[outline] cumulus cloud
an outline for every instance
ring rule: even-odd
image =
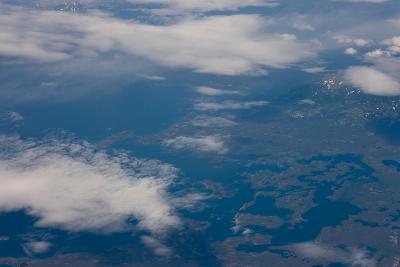
[[[368,52],[364,55],[367,57],[374,58],[384,56],[390,56],[390,52],[389,54],[388,52],[381,49],[375,49],[375,50]]]
[[[236,125],[237,123],[234,121],[233,120],[222,117],[199,116],[198,116],[192,120],[191,119],[190,124],[196,127],[228,127]]]
[[[358,52],[355,48],[349,47],[351,48],[347,48],[344,52],[345,54],[350,55],[354,55],[358,53]]]
[[[311,25],[311,24],[306,21],[306,16],[300,15],[298,15],[294,17],[292,22],[292,26],[296,29],[304,31],[314,31],[315,29],[315,27]]]
[[[157,161],[136,159],[124,154],[117,154],[112,156],[98,150],[86,142],[63,142],[51,139],[45,142],[22,140],[18,137],[0,136],[0,211],[5,212],[19,210],[23,210],[28,214],[37,218],[36,227],[56,227],[72,231],[96,231],[103,232],[126,231],[135,227],[155,234],[163,232],[180,224],[180,220],[174,213],[177,201],[168,193],[168,189],[176,177],[177,170],[171,166]],[[33,249],[38,248],[38,244],[31,244]]]
[[[51,243],[46,241],[31,241],[33,242],[28,242],[23,244],[22,246],[25,252],[29,255],[42,254],[48,252],[51,246]]]
[[[169,256],[172,254],[172,250],[166,246],[162,244],[159,240],[153,237],[146,235],[141,237],[141,241],[148,247],[152,249],[154,254],[158,256]]]
[[[212,16],[199,18],[189,18],[167,25],[150,25],[118,18],[99,12],[91,12],[83,14],[49,11],[41,11],[30,9],[3,5],[0,12],[0,55],[44,62],[55,62],[66,61],[71,59],[92,58],[109,53],[119,53],[144,58],[161,65],[173,68],[190,68],[197,72],[230,75],[263,73],[265,68],[284,68],[302,60],[312,57],[314,53],[311,46],[281,34],[269,33],[265,30],[268,25],[267,20],[257,15]]]
[[[237,95],[241,93],[239,91],[229,90],[224,90],[210,87],[204,86],[200,86],[195,89],[196,92],[203,95],[213,96],[226,95]]]
[[[228,150],[222,137],[214,135],[207,136],[199,136],[195,137],[187,136],[179,136],[174,138],[168,139],[164,141],[164,145],[172,147],[176,149],[182,149],[191,150],[199,152],[214,152],[223,154],[227,152]]]
[[[338,35],[333,37],[333,39],[339,44],[349,44],[362,47],[363,46],[365,46],[371,44],[372,41],[370,40],[359,38],[353,38],[346,35]]]
[[[220,103],[214,102],[200,102],[195,104],[194,106],[196,110],[203,111],[215,111],[231,109],[231,110],[244,109],[250,109],[255,107],[259,107],[267,105],[269,103],[266,101],[253,101],[241,102],[228,101]]]
[[[369,94],[387,96],[391,96],[400,95],[400,81],[394,77],[387,74],[373,67],[358,66],[360,67],[349,67],[345,72],[344,77],[347,82],[356,87]]]
[[[316,260],[327,262],[338,262],[351,265],[349,266],[369,267],[373,267],[377,266],[376,261],[371,257],[367,251],[358,249],[354,249],[346,250],[315,242],[307,242],[295,244],[291,246],[294,251],[300,255],[304,257]]]
[[[400,46],[400,36],[395,36],[389,39],[384,40],[383,43],[386,44],[398,46]]]
[[[394,36],[394,37],[387,39],[386,39],[381,43],[386,45],[388,46],[387,50],[388,49],[390,53],[395,55],[399,53],[400,53],[400,36]]]

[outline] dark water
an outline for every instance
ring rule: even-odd
[[[371,128],[378,134],[384,138],[390,143],[398,145],[400,145],[400,121],[396,119],[395,120],[391,118],[376,118],[369,123]]]
[[[400,162],[393,160],[385,160],[381,162],[386,166],[395,168],[399,173],[400,171]]]
[[[281,208],[277,208],[275,205],[275,201],[272,197],[258,196],[254,205],[250,206],[250,208],[246,209],[246,213],[261,215],[266,216],[273,216],[273,215],[281,217],[286,218],[291,214],[294,212],[292,211],[287,209]]]
[[[174,123],[187,113],[187,111],[191,106],[187,99],[189,97],[182,88],[176,87],[151,86],[145,82],[141,82],[130,86],[124,90],[117,91],[115,94],[86,97],[64,102],[56,101],[44,101],[35,104],[25,103],[15,106],[12,110],[18,112],[25,118],[18,130],[19,134],[30,137],[34,136],[41,137],[46,130],[51,129],[60,129],[68,131],[75,134],[81,138],[89,141],[98,140],[106,137],[113,133],[124,131],[132,132],[136,134],[147,134],[161,131]],[[0,114],[11,110],[0,108]]]
[[[302,175],[298,177],[299,180],[306,181],[315,190],[313,201],[317,206],[312,208],[304,214],[302,216],[305,221],[294,225],[290,224],[285,224],[276,229],[270,229],[259,227],[250,228],[256,231],[269,234],[272,236],[271,244],[259,245],[239,245],[237,249],[249,252],[262,252],[270,249],[271,247],[301,242],[311,241],[315,239],[323,228],[328,227],[333,227],[338,225],[349,217],[362,211],[361,209],[347,202],[331,201],[328,197],[332,195],[334,186],[342,183],[343,176],[337,176],[337,180],[331,181],[319,181],[311,178],[315,175],[322,175],[332,171],[335,166],[340,163],[355,163],[361,168],[347,174],[347,179],[355,181],[360,178],[367,177],[374,180],[372,168],[362,162],[361,158],[350,154],[345,155],[331,156],[316,156],[310,159],[299,161],[303,164],[308,165],[314,161],[328,162],[324,170],[312,171],[307,175]],[[266,211],[271,207],[265,207]]]

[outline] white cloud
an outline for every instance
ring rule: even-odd
[[[214,102],[200,102],[195,104],[194,106],[196,110],[205,111],[217,111],[221,110],[230,109],[234,110],[237,109],[250,109],[255,107],[259,107],[267,105],[269,103],[266,101],[257,101],[239,102],[227,101],[225,102],[220,103]]]
[[[367,252],[363,250],[357,249],[346,250],[315,242],[304,242],[291,245],[295,252],[304,257],[326,262],[332,261],[347,264],[351,266],[366,267],[373,267],[377,266],[376,262]]]
[[[390,1],[393,1],[391,0],[349,0],[347,1],[356,2],[362,2],[377,3],[382,3]]]
[[[345,54],[350,55],[354,55],[358,53],[359,52],[355,49],[351,47],[349,48],[347,48],[344,52]]]
[[[385,51],[381,49],[377,49],[366,53],[365,55],[366,57],[370,57],[372,58],[384,56],[387,55],[385,56],[390,56],[390,53],[387,51]]]
[[[314,100],[310,99],[303,99],[298,102],[300,104],[315,105],[316,103]]]
[[[135,227],[155,233],[159,233],[179,225],[181,220],[174,214],[175,207],[173,198],[168,192],[168,188],[176,177],[176,168],[156,161],[135,159],[123,154],[109,155],[97,150],[86,142],[61,142],[53,139],[45,142],[32,141],[25,141],[15,137],[0,136],[0,148],[2,152],[0,156],[0,212],[23,210],[28,214],[37,218],[36,227],[57,227],[72,231],[125,231]],[[135,226],[127,221],[132,218],[139,222]]]
[[[388,49],[391,53],[392,54],[399,54],[400,52],[400,46],[396,46],[392,45],[394,46],[389,46]]]
[[[365,46],[371,43],[371,41],[370,40],[362,39],[354,39],[353,42],[355,45],[360,46]]]
[[[309,257],[315,259],[325,259],[334,258],[339,253],[333,249],[325,245],[312,242],[304,242],[306,243],[302,243],[294,244],[293,246],[298,253],[304,256]]]
[[[387,48],[390,52],[390,53],[395,55],[396,54],[400,53],[400,36],[395,36],[389,39],[386,39],[382,41],[382,44],[388,45],[388,48]]]
[[[293,18],[292,26],[296,29],[306,31],[314,31],[315,29],[315,27],[311,25],[311,24],[306,21],[306,16],[300,15],[298,15]]]
[[[202,1],[196,0],[128,0],[129,2],[137,4],[159,4],[164,5],[165,8],[157,9],[159,14],[176,14],[188,12],[204,12],[213,11],[236,10],[245,7],[274,7],[278,5],[278,1],[274,0],[200,0]]]
[[[166,78],[162,76],[152,75],[150,75],[144,74],[140,76],[143,78],[149,80],[158,81],[162,81],[166,80]]]
[[[312,67],[308,68],[303,68],[302,70],[305,72],[313,74],[324,72],[326,71],[325,67]]]
[[[391,96],[400,95],[400,81],[394,77],[387,74],[373,67],[366,67],[362,66],[360,67],[349,67],[345,72],[344,77],[347,82],[356,87],[369,94],[387,96]]]
[[[196,127],[228,127],[236,125],[237,123],[234,121],[233,120],[222,117],[221,117],[200,116],[196,117],[190,121],[190,124]]]
[[[335,1],[350,2],[356,2],[354,3],[359,2],[374,3],[382,3],[387,2],[392,0],[332,0]]]
[[[169,256],[172,254],[172,250],[166,246],[161,243],[160,241],[153,237],[145,235],[147,236],[141,236],[141,241],[148,247],[152,249],[154,254],[158,256]]]
[[[24,120],[24,118],[20,113],[13,111],[9,112],[7,112],[5,117],[9,120],[13,122],[19,122]]]
[[[351,44],[356,46],[360,46],[360,47],[368,45],[372,43],[372,41],[370,40],[359,38],[353,38],[346,35],[338,35],[333,37],[333,39],[339,44]]]
[[[382,43],[385,44],[391,45],[400,46],[400,36],[395,36],[389,39],[384,40]]]
[[[222,137],[220,136],[210,135],[208,136],[199,136],[195,137],[185,136],[179,136],[174,138],[168,139],[164,141],[164,145],[172,147],[176,149],[184,149],[196,151],[201,152],[214,152],[223,154],[227,152],[228,150],[226,146]]]
[[[31,241],[33,242],[28,242],[23,244],[24,251],[29,255],[40,254],[46,253],[50,249],[51,245],[51,243],[46,241]]]
[[[92,58],[109,53],[122,53],[133,56],[142,57],[161,65],[173,68],[189,68],[197,72],[230,75],[263,73],[265,68],[286,68],[295,63],[314,56],[314,52],[310,44],[305,44],[281,34],[270,33],[266,32],[267,20],[258,15],[209,16],[198,19],[186,19],[167,25],[152,25],[116,18],[106,14],[97,12],[83,14],[49,11],[36,11],[31,9],[11,7],[3,5],[0,14],[0,55],[27,59],[45,62],[57,62],[73,59]]]
[[[239,91],[229,90],[224,90],[210,87],[204,86],[200,86],[195,89],[196,92],[203,95],[213,96],[226,95],[237,95],[241,93]]]

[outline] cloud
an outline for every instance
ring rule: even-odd
[[[373,267],[377,266],[376,261],[372,258],[370,256],[368,252],[364,250],[356,249],[346,250],[315,242],[306,242],[302,243],[299,243],[289,246],[297,253],[304,257],[326,262],[338,262],[351,265],[349,266],[368,267]]]
[[[386,44],[398,46],[400,46],[400,36],[395,36],[389,39],[384,40],[383,43]]]
[[[372,51],[366,53],[365,55],[367,58],[371,58],[384,57],[388,58],[394,56],[395,56],[400,53],[400,36],[392,36],[394,37],[384,39],[384,40],[380,42],[381,45],[385,45],[387,47],[383,48],[378,48]]]
[[[371,44],[372,41],[370,40],[359,38],[357,38],[355,39],[346,35],[338,35],[333,37],[333,39],[339,44],[350,44],[362,47],[363,46],[365,46]]]
[[[237,123],[234,121],[233,120],[222,117],[215,117],[203,116],[200,116],[196,117],[192,120],[190,122],[191,125],[197,127],[228,127],[236,125]]]
[[[382,41],[382,44],[388,45],[388,49],[391,54],[395,55],[399,53],[400,53],[400,36],[395,36],[389,39],[386,39]]]
[[[31,241],[33,242],[24,243],[22,246],[25,252],[29,255],[42,254],[48,252],[51,247],[51,243],[46,241]]]
[[[383,3],[391,1],[392,0],[332,0],[335,1],[340,2],[338,1],[345,2],[354,2],[354,3],[358,2],[373,3]]]
[[[312,74],[314,74],[324,72],[326,71],[325,67],[311,67],[307,68],[303,68],[302,71]]]
[[[311,24],[306,21],[306,16],[300,15],[298,15],[294,17],[292,23],[293,28],[304,31],[314,31],[315,29],[315,27],[311,25]]]
[[[177,200],[167,192],[176,177],[177,170],[173,167],[158,161],[133,158],[125,154],[110,155],[98,150],[86,142],[66,141],[62,142],[52,138],[46,141],[24,140],[17,137],[0,136],[0,148],[2,152],[0,156],[0,211],[5,212],[19,210],[24,210],[28,214],[37,218],[35,225],[39,227],[56,227],[71,231],[93,231],[104,232],[127,231],[134,227],[157,234],[178,226],[181,220],[173,213],[177,207],[174,203],[182,202],[181,198]]]
[[[7,112],[2,116],[0,116],[0,119],[4,119],[12,122],[20,122],[24,120],[24,117],[19,113],[15,111],[9,111],[11,112]]]
[[[303,99],[297,102],[300,104],[313,105],[317,104],[316,103],[314,100],[310,99]]]
[[[168,139],[163,142],[164,145],[172,147],[176,149],[182,149],[191,150],[199,152],[214,152],[223,154],[227,152],[228,150],[226,146],[222,137],[220,136],[210,135],[208,136],[199,136],[195,137],[185,136],[179,136],[174,138]]]
[[[162,81],[166,80],[166,78],[162,76],[152,75],[150,75],[144,74],[140,76],[143,78],[149,80],[158,81]]]
[[[394,77],[387,74],[373,67],[359,66],[361,67],[350,67],[345,71],[344,76],[345,80],[352,85],[360,89],[364,92],[369,94],[385,96],[393,96],[400,95],[400,81]]]
[[[359,52],[355,49],[351,47],[349,48],[347,48],[344,52],[345,54],[350,55],[354,55],[358,53]]]
[[[145,235],[141,237],[141,241],[148,247],[152,249],[154,254],[158,256],[169,256],[172,254],[172,250],[164,245],[158,240],[153,237]]]
[[[304,256],[309,257],[315,259],[331,259],[338,255],[337,251],[325,245],[312,242],[306,242],[304,243],[300,243],[293,245],[295,251]]]
[[[375,49],[375,50],[368,52],[364,55],[367,57],[371,57],[372,58],[384,56],[390,56],[390,52],[389,54],[388,52],[381,49]]]
[[[165,7],[157,9],[159,14],[177,14],[191,12],[204,12],[213,11],[236,10],[245,7],[274,7],[278,5],[278,1],[274,0],[204,0],[200,1],[196,0],[128,0],[128,2],[136,4],[149,4],[162,5]]]
[[[241,102],[228,101],[220,103],[214,102],[200,102],[195,104],[194,106],[196,110],[203,111],[216,111],[229,109],[233,110],[238,109],[250,109],[255,107],[259,107],[267,105],[269,103],[266,101],[255,101]]]
[[[226,95],[237,95],[241,93],[238,91],[224,90],[210,87],[204,86],[200,86],[195,89],[196,92],[203,95],[213,96]]]
[[[267,32],[268,21],[260,16],[254,15],[213,16],[197,18],[187,18],[168,25],[151,25],[117,18],[107,14],[98,12],[90,12],[83,14],[49,11],[39,11],[26,8],[2,6],[0,13],[0,55],[42,62],[61,62],[75,59],[94,58],[112,53],[122,53],[129,56],[142,57],[163,66],[174,68],[189,68],[197,72],[206,73],[231,75],[263,73],[265,68],[286,68],[297,62],[310,58],[315,54],[310,44],[300,42],[285,35]]]

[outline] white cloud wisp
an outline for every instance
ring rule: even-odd
[[[158,14],[180,14],[184,13],[217,11],[232,10],[236,10],[240,8],[247,7],[274,7],[278,5],[278,1],[274,0],[200,0],[202,1],[196,0],[128,0],[128,2],[136,4],[148,4],[163,5],[164,7],[160,9],[156,9]]]
[[[168,139],[163,142],[166,146],[172,147],[175,149],[180,149],[191,150],[197,152],[213,152],[221,154],[225,154],[228,150],[226,146],[222,137],[218,136],[211,135],[209,136],[200,136],[196,137],[186,136],[179,136],[174,138]]]

